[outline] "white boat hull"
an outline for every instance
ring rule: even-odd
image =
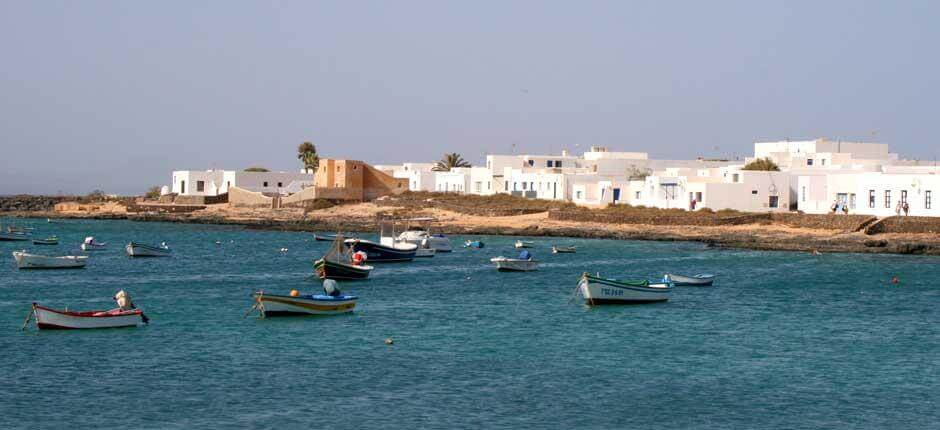
[[[30,236],[26,234],[21,233],[0,232],[0,241],[26,241],[30,240]]]
[[[169,249],[149,246],[143,246],[131,243],[131,244],[126,245],[125,250],[127,255],[133,257],[168,257],[172,255]]]
[[[490,260],[496,265],[498,271],[519,271],[524,272],[537,270],[538,266],[538,261],[534,260],[527,260],[513,259],[502,257],[497,257]]]
[[[345,296],[349,298],[345,300],[319,300],[301,296],[295,297],[279,295],[271,295],[254,293],[253,296],[263,307],[263,314],[266,316],[289,315],[303,314],[314,315],[331,315],[352,312],[356,306],[357,297],[353,296]]]
[[[631,286],[623,286],[601,280],[582,278],[579,284],[580,293],[589,304],[614,304],[647,303],[667,301],[669,299],[671,288],[669,284],[651,284],[647,287]]]
[[[415,258],[425,258],[434,257],[436,253],[436,250],[432,248],[418,248],[415,255]]]
[[[13,256],[19,269],[58,269],[81,268],[86,266],[88,256],[70,256],[54,257],[31,254],[20,252],[13,252]]]
[[[37,325],[41,329],[85,329],[131,327],[137,326],[143,324],[142,312],[138,311],[129,311],[119,315],[94,316],[88,315],[80,316],[73,312],[67,312],[54,310],[37,306],[34,309]],[[90,314],[93,312],[84,312],[81,314]]]
[[[103,250],[106,248],[106,244],[84,243],[80,246],[83,251],[88,251]]]
[[[666,276],[670,278],[674,285],[681,286],[710,286],[713,284],[715,276],[713,275],[704,275],[688,276],[673,274],[667,274]]]

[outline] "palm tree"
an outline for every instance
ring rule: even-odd
[[[454,168],[465,167],[471,167],[471,164],[466,161],[462,159],[461,155],[457,153],[451,153],[447,154],[444,154],[444,158],[437,162],[436,166],[431,170],[436,171],[449,171]]]
[[[769,158],[759,158],[752,161],[746,164],[741,170],[758,171],[778,171],[780,170],[777,164]]]
[[[298,153],[297,157],[303,164],[305,172],[311,171],[316,171],[319,164],[319,158],[315,146],[310,142],[304,142],[298,146]]]

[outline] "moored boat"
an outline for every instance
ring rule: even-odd
[[[647,303],[667,301],[673,287],[671,282],[651,283],[647,280],[631,281],[625,281],[594,276],[584,273],[581,278],[578,285],[578,291],[589,305],[616,304]]]
[[[537,270],[538,262],[527,250],[523,250],[517,258],[509,258],[501,256],[493,258],[490,261],[494,263],[499,271],[520,271],[524,272]]]
[[[61,256],[57,257],[32,254],[22,251],[14,251],[12,254],[19,269],[59,269],[82,268],[86,266],[88,256]]]
[[[314,234],[314,237],[315,241],[327,241],[331,242],[335,240],[337,236],[338,235],[332,235],[326,234],[322,235],[318,234]]]
[[[167,257],[171,256],[171,251],[165,242],[158,246],[150,245],[135,242],[131,242],[125,246],[126,255],[133,257]]]
[[[35,317],[38,329],[87,329],[132,327],[148,323],[149,319],[141,310],[136,308],[130,300],[129,296],[122,289],[114,298],[118,303],[118,308],[107,310],[79,311],[59,310],[42,306],[34,302],[25,323],[24,328],[28,325],[31,318]]]
[[[106,248],[107,243],[103,242],[97,242],[94,237],[90,236],[85,238],[80,248],[84,251],[102,250]]]
[[[700,274],[689,276],[674,274],[666,274],[664,277],[664,281],[669,280],[676,286],[712,286],[716,276],[711,274]]]
[[[414,260],[418,248],[417,245],[406,243],[396,243],[392,245],[387,245],[367,240],[359,239],[346,239],[345,242],[354,252],[365,252],[370,262],[405,262]]]
[[[410,225],[397,237],[397,241],[411,243],[419,246],[419,248],[427,248],[432,249],[436,252],[452,252],[453,248],[450,239],[446,236],[442,234],[431,234],[430,223],[435,220],[432,218],[413,218],[415,219],[404,220],[409,223],[417,223],[417,226]],[[424,255],[428,257],[433,255]]]
[[[26,241],[30,240],[30,236],[28,234],[20,232],[10,232],[0,231],[0,241]]]
[[[527,241],[517,240],[514,245],[515,248],[530,248],[534,247],[534,242],[531,241]]]
[[[433,257],[435,256],[437,251],[435,249],[431,248],[427,248],[419,247],[416,251],[415,258],[428,258]]]
[[[374,266],[366,265],[367,254],[363,252],[355,252],[345,245],[345,241],[342,235],[337,235],[331,248],[324,256],[314,262],[315,270],[319,278],[324,279],[347,280],[363,280],[368,278]]]
[[[466,240],[464,244],[465,249],[466,248],[482,248],[485,246],[484,242],[477,240],[478,241]]]
[[[267,293],[263,291],[254,292],[250,296],[256,301],[249,311],[258,310],[262,318],[276,316],[307,315],[332,315],[352,312],[358,300],[357,296],[343,294],[338,288],[334,280],[324,280],[324,287],[326,294],[301,295],[295,290],[289,295],[279,295]]]
[[[58,237],[56,236],[52,236],[45,239],[33,239],[32,242],[35,245],[58,245],[59,241]]]
[[[576,253],[576,246],[552,246],[552,252],[557,254],[560,253]]]

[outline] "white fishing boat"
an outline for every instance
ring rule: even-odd
[[[94,237],[90,236],[85,238],[81,246],[82,251],[87,251],[102,250],[106,248],[107,243],[103,242],[97,242]]]
[[[673,286],[666,277],[665,282],[651,283],[647,280],[635,281],[626,281],[603,278],[584,273],[578,285],[578,292],[589,305],[615,304],[647,303],[667,301]]]
[[[133,327],[146,324],[149,320],[140,309],[136,309],[130,301],[130,297],[122,290],[114,297],[120,307],[110,310],[76,311],[59,310],[42,306],[37,303],[33,303],[30,313],[27,317],[24,329],[28,324],[34,316],[38,329],[88,329]]]
[[[19,269],[58,269],[81,268],[86,266],[88,256],[61,256],[57,257],[32,254],[22,251],[14,251],[12,254]]]
[[[416,251],[415,258],[427,258],[434,257],[437,251],[435,249],[431,248],[424,248],[419,246],[419,247]]]
[[[125,246],[126,255],[133,257],[168,257],[172,255],[170,249],[165,242],[158,246],[144,244],[133,242],[131,242]]]
[[[352,312],[358,300],[357,296],[343,294],[337,286],[336,281],[328,279],[323,282],[325,294],[300,295],[295,289],[290,295],[278,295],[259,291],[251,294],[255,302],[248,314],[255,310],[259,311],[261,317],[303,315],[332,315]]]
[[[452,252],[453,248],[450,240],[447,236],[440,234],[431,234],[430,224],[435,220],[432,218],[414,218],[414,219],[403,220],[408,223],[405,231],[397,237],[397,241],[411,243],[417,245],[421,248],[427,248],[435,250],[437,252]],[[417,226],[411,224],[417,223]]]
[[[509,258],[501,256],[493,258],[490,261],[494,263],[499,271],[520,271],[524,272],[537,270],[538,262],[527,250],[523,250],[517,258]]]
[[[576,246],[560,246],[554,245],[556,246],[552,246],[552,252],[556,254],[561,253],[576,253]]]
[[[716,276],[711,274],[700,274],[689,276],[674,274],[666,274],[663,280],[670,279],[675,286],[711,286],[713,283]]]
[[[526,241],[518,240],[514,243],[515,248],[531,248],[535,246],[534,242],[530,241]]]

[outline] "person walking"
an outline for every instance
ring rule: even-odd
[[[906,201],[902,203],[902,208],[905,217],[909,215],[909,205]]]

